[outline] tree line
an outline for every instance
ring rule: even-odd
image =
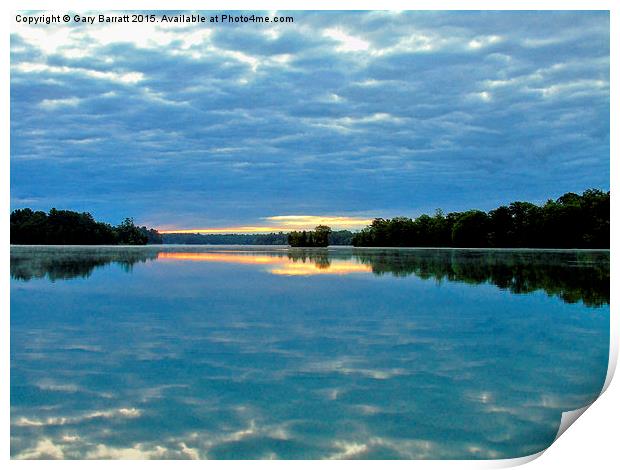
[[[541,205],[521,201],[501,206],[488,212],[473,210],[444,214],[439,208],[433,216],[424,214],[414,219],[403,217],[388,219],[377,218],[368,226],[352,237],[353,246],[438,247],[457,247],[480,248],[486,247],[509,248],[610,248],[610,193],[595,189],[589,189],[580,194],[569,192],[554,200],[549,200]]]
[[[287,234],[280,232],[278,233],[256,234],[212,234],[190,233],[165,233],[161,235],[164,244],[178,244],[201,245],[287,245]]]
[[[610,192],[590,188],[580,195],[570,192],[540,205],[519,201],[489,211],[473,210],[445,214],[439,208],[433,216],[424,214],[414,219],[403,217],[389,219],[377,218],[370,225],[356,234],[347,230],[333,231],[328,226],[318,225],[314,231],[296,231],[288,233],[254,234],[159,234],[156,229],[136,226],[130,217],[116,226],[94,220],[91,213],[52,209],[47,213],[26,208],[13,211],[10,217],[10,239],[12,244],[140,245],[149,244],[214,244],[289,245],[293,247],[324,247],[330,245],[414,247],[527,248],[610,248]]]
[[[164,244],[197,244],[220,245],[285,245],[289,244],[289,233],[279,232],[278,233],[256,234],[225,234],[175,233],[166,233],[161,235]],[[354,234],[348,230],[341,230],[337,231],[331,231],[328,236],[329,245],[351,245],[351,241]]]
[[[93,216],[87,212],[80,213],[75,211],[51,209],[48,213],[25,208],[14,210],[10,216],[10,244],[55,245],[144,245],[148,243],[162,243],[161,235],[155,230],[144,226],[140,227],[136,226],[131,218],[125,218],[119,225],[115,226],[94,220]]]

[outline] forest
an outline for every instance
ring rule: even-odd
[[[333,231],[327,226],[317,226],[314,231],[299,231],[262,234],[161,234],[154,229],[136,225],[130,217],[116,226],[94,220],[91,213],[52,209],[47,213],[26,208],[14,210],[10,217],[10,244],[89,245],[199,244],[264,245],[289,245],[293,247],[325,247],[329,245],[352,245],[362,247],[454,247],[481,248],[589,248],[608,249],[610,245],[610,192],[596,189],[589,189],[580,194],[570,192],[539,205],[528,202],[517,201],[486,212],[476,209],[445,214],[440,208],[431,216],[424,214],[416,218],[400,217],[389,219],[377,218],[367,227],[356,233],[347,230]]]
[[[257,234],[207,234],[193,233],[189,234],[185,233],[166,233],[161,235],[164,244],[197,244],[220,245],[287,245],[289,234],[282,232],[277,233]],[[354,233],[348,230],[340,230],[329,232],[329,245],[351,245],[351,241]]]
[[[414,219],[403,217],[388,219],[377,218],[370,225],[353,236],[352,244],[356,246],[411,247],[522,248],[610,248],[610,193],[595,189],[588,189],[581,194],[567,193],[555,200],[549,200],[541,205],[525,202],[513,202],[490,211],[470,210],[463,212],[452,212],[445,215],[439,208],[433,216],[424,214]]]
[[[144,245],[148,243],[162,243],[161,236],[156,230],[145,227],[137,227],[131,218],[126,218],[116,227],[106,223],[95,221],[91,214],[86,212],[81,213],[73,211],[52,209],[47,214],[43,211],[34,211],[29,208],[14,210],[10,216],[10,243],[18,245]]]

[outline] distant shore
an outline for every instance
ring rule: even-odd
[[[486,212],[474,209],[463,212],[451,212],[446,215],[439,208],[432,217],[424,213],[416,218],[396,217],[391,219],[375,218],[370,225],[358,232],[347,230],[332,231],[330,227],[319,225],[312,231],[299,231],[251,234],[159,233],[156,229],[135,225],[133,219],[127,217],[117,226],[95,221],[90,213],[52,209],[47,213],[26,208],[11,212],[10,240],[12,245],[175,245],[244,245],[315,247],[328,246],[450,248],[561,249],[610,249],[610,192],[597,189],[587,189],[582,194],[568,193],[539,205],[527,202],[517,201]]]

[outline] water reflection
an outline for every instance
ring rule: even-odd
[[[11,251],[11,457],[17,459],[190,458],[213,459],[248,458],[353,458],[376,459],[413,458],[490,458],[523,456],[545,449],[554,439],[562,411],[583,407],[597,397],[606,376],[609,345],[609,254],[605,252],[504,252],[456,250],[391,250],[180,247],[131,248],[13,247]],[[574,299],[602,307],[592,309]],[[49,282],[74,277],[76,282]]]
[[[327,252],[322,253],[289,253],[285,255],[281,253],[266,255],[257,255],[250,253],[202,253],[180,252],[164,252],[158,253],[157,260],[183,260],[213,262],[219,262],[239,264],[267,265],[267,271],[272,274],[294,276],[302,276],[326,274],[341,275],[359,272],[372,272],[371,265],[363,263],[357,259],[331,259]]]
[[[378,276],[391,275],[398,277],[416,276],[421,279],[476,284],[489,283],[516,294],[523,294],[541,290],[568,303],[582,302],[590,307],[609,304],[610,290],[609,279],[610,259],[608,251],[460,250],[417,250],[387,249],[383,250],[349,249],[328,250],[324,249],[229,250],[221,249],[206,249],[190,251],[186,248],[103,248],[11,247],[11,277],[24,281],[47,276],[51,281],[90,276],[96,268],[115,262],[129,272],[134,264],[150,261],[189,261],[263,266],[266,271],[274,275],[305,276],[326,274],[341,275],[356,273],[372,273]]]
[[[25,281],[47,277],[51,281],[72,279],[77,277],[86,278],[90,277],[95,269],[113,263],[120,265],[128,273],[136,263],[144,263],[149,260],[156,259],[157,253],[150,250],[123,248],[58,247],[45,246],[47,247],[11,247],[10,266],[10,272],[13,279]]]
[[[360,261],[371,264],[373,273],[379,275],[390,274],[396,276],[405,276],[414,275],[422,279],[430,279],[463,282],[471,284],[490,283],[502,289],[506,289],[516,294],[524,294],[540,290],[557,297],[568,303],[574,303],[580,301],[589,306],[598,306],[609,304],[610,292],[610,260],[608,251],[545,251],[527,250],[515,251],[493,250],[420,250],[415,252],[403,251],[385,252],[359,255]]]

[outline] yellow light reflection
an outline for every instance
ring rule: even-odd
[[[313,275],[324,274],[341,275],[353,273],[367,272],[371,272],[371,266],[356,263],[352,261],[340,261],[336,262],[331,262],[329,266],[299,262],[292,262],[282,267],[276,268],[270,270],[271,274],[292,276],[301,275]]]
[[[266,255],[262,256],[221,253],[204,253],[182,252],[160,252],[158,255],[158,259],[169,259],[194,261],[217,262],[222,262],[242,264],[273,264],[274,258]]]
[[[354,260],[335,260],[327,262],[323,259],[317,262],[309,259],[294,260],[287,257],[281,257],[265,255],[220,253],[169,252],[160,252],[157,258],[161,260],[177,260],[207,262],[216,262],[255,265],[273,265],[267,271],[275,275],[298,276],[307,276],[323,274],[341,275],[355,273],[372,272],[371,266],[362,264]]]

